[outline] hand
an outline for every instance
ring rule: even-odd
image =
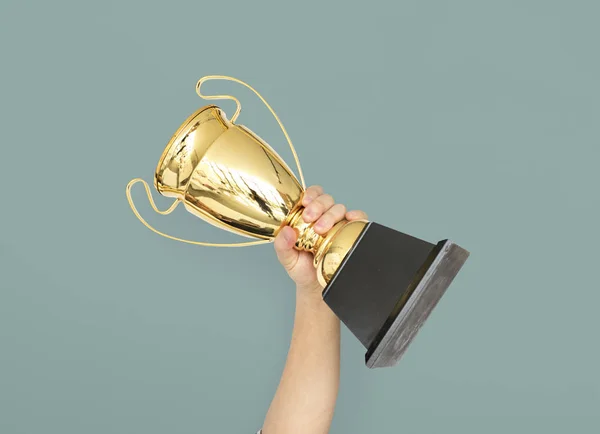
[[[297,237],[296,231],[287,225],[279,233],[274,242],[276,254],[280,262],[300,290],[319,292],[323,289],[317,279],[316,269],[313,265],[313,254],[306,252],[301,252],[294,248]],[[348,212],[343,204],[336,204],[331,195],[325,194],[320,186],[310,186],[305,192],[302,203],[305,208],[302,215],[305,222],[315,222],[313,228],[315,232],[321,235],[325,234],[337,223],[345,218],[350,221],[360,219],[367,219],[367,215],[361,211],[352,211]]]

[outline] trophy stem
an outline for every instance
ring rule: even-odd
[[[324,237],[314,231],[314,222],[308,223],[303,220],[302,215],[304,208],[303,206],[299,206],[289,214],[289,216],[286,220],[286,224],[296,230],[298,237],[295,246],[297,250],[309,252],[315,254],[324,240]]]
[[[294,247],[300,251],[304,251],[314,254],[313,264],[317,270],[317,278],[322,287],[326,287],[329,282],[333,277],[346,256],[369,222],[365,220],[356,220],[351,222],[345,219],[342,220],[333,226],[326,234],[322,235],[315,232],[313,227],[314,222],[308,223],[303,220],[302,215],[304,208],[303,206],[299,206],[289,214],[284,224],[289,226],[296,230],[298,237]]]

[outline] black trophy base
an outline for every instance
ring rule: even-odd
[[[370,221],[323,292],[323,299],[337,316],[360,341],[367,350],[365,360],[368,368],[389,367],[396,365],[415,336],[468,258],[469,252],[450,241],[444,240],[435,245]]]

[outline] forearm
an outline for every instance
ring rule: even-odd
[[[266,417],[263,427],[263,434],[326,434],[329,430],[335,407],[339,384],[340,356],[340,321],[323,301],[319,291],[297,288],[296,299],[296,310],[291,342],[286,363],[281,380]]]

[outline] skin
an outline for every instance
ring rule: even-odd
[[[291,227],[283,227],[274,242],[275,251],[280,262],[296,285],[296,307],[293,332],[286,362],[281,379],[264,421],[262,434],[325,434],[329,432],[334,412],[339,386],[340,360],[340,321],[324,302],[321,296],[322,288],[318,282],[312,254],[293,249],[297,234]],[[324,193],[320,186],[311,186],[306,190],[302,205],[304,205],[303,217],[306,222],[314,222],[314,231],[323,235],[344,217],[348,220],[367,219],[367,215],[361,211],[347,211],[344,205],[336,203],[330,195]]]

